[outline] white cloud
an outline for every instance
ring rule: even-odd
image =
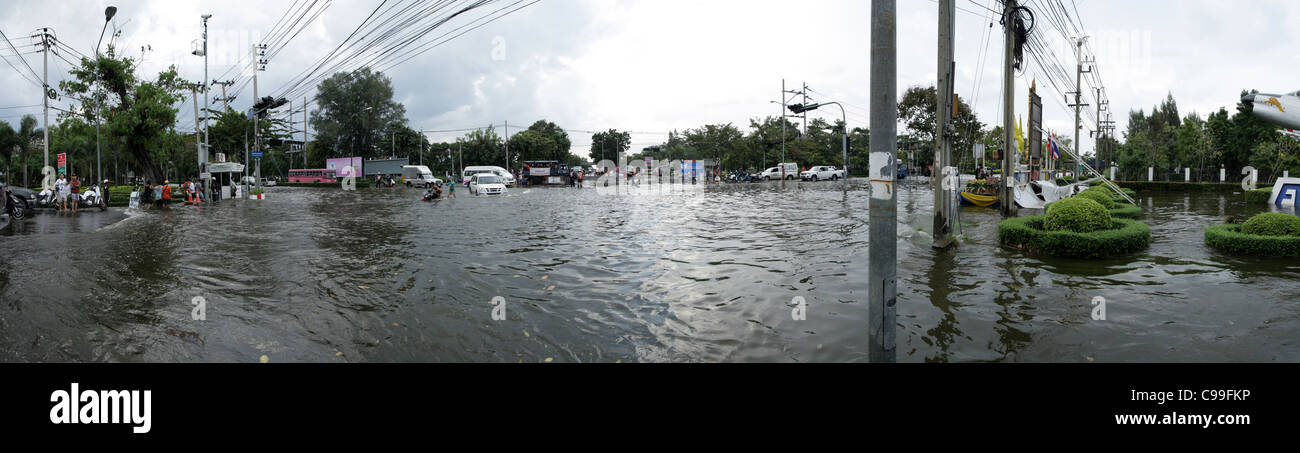
[[[745,127],[751,117],[777,115],[774,105],[783,77],[791,90],[807,81],[817,101],[839,100],[848,104],[850,124],[865,126],[869,108],[870,2],[855,0],[800,2],[718,0],[545,1],[461,37],[388,71],[413,127],[430,130],[457,129],[510,121],[513,129],[544,117],[570,129],[617,129],[659,132],[727,121]],[[1151,2],[1096,0],[1081,4],[1077,19],[1088,28],[1118,128],[1123,131],[1129,109],[1149,109],[1172,91],[1183,114],[1194,111],[1204,115],[1235,103],[1242,88],[1290,92],[1298,87],[1284,61],[1300,40],[1300,5],[1282,0],[1222,2],[1208,0]],[[119,47],[134,57],[142,46],[151,46],[140,73],[149,78],[172,63],[191,81],[203,78],[202,59],[190,55],[190,42],[200,36],[199,15],[210,10],[210,77],[215,78],[247,61],[250,48],[293,2],[232,0],[219,4],[142,0],[118,1]],[[956,45],[957,91],[986,123],[1000,123],[1002,33],[975,3],[959,2]],[[343,40],[378,2],[337,1],[259,74],[259,92],[272,94]],[[0,11],[0,27],[19,46],[36,27],[53,26],[61,39],[85,54],[93,52],[106,2],[48,2],[21,0]],[[899,1],[898,88],[932,84],[936,73],[937,3],[927,1]],[[7,65],[1,65],[0,82],[14,88],[0,92],[0,107],[39,104],[39,90]],[[1073,113],[1040,75],[1046,125],[1061,132],[1072,129]],[[1039,33],[1062,46],[1056,51],[1070,74],[1075,67],[1068,43],[1042,18]],[[1030,74],[1016,80],[1016,105],[1022,117]],[[0,110],[0,119],[14,121],[20,113],[39,113],[39,108]],[[234,105],[242,109],[252,102],[251,87],[243,89]],[[67,64],[52,59],[51,79],[61,79]],[[661,135],[641,135],[632,141],[646,144],[663,139]],[[575,152],[590,141],[587,135],[574,133]],[[493,59],[494,47],[504,42],[506,60]],[[27,61],[40,72],[40,54],[28,54]],[[838,108],[815,113],[838,119]],[[448,139],[456,134],[431,134],[433,139]],[[979,4],[997,7],[991,0],[976,0]]]

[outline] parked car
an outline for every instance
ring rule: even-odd
[[[461,180],[466,182],[467,185],[472,177],[478,174],[485,174],[509,173],[506,169],[498,166],[468,166],[463,169],[461,175]]]
[[[770,180],[776,180],[785,179],[792,180],[799,176],[799,170],[796,163],[782,163],[775,167],[768,168],[759,174],[757,178],[765,181]]]
[[[273,187],[277,185],[277,183],[275,179],[271,178],[263,178],[262,181],[261,185],[265,187]]]
[[[817,166],[811,168],[808,170],[800,173],[801,180],[819,181],[820,180],[837,180],[844,177],[844,171],[836,169],[834,166]]]
[[[498,195],[506,193],[506,186],[500,177],[491,173],[485,174],[476,174],[470,180],[469,186],[470,192],[476,195]]]
[[[493,172],[498,176],[502,178],[503,183],[509,188],[515,187],[517,183],[516,178],[510,173],[504,170],[497,170]]]

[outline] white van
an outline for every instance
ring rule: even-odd
[[[403,172],[403,179],[407,187],[431,187],[437,185],[441,185],[441,181],[432,175],[432,173],[427,166],[418,165],[414,166],[402,166]]]
[[[501,177],[505,185],[510,186],[514,186],[514,177],[504,168],[497,166],[469,166],[462,169],[461,179],[467,184],[472,177],[477,174],[494,174]]]

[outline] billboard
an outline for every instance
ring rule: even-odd
[[[362,163],[362,157],[349,157],[347,158],[341,158],[327,159],[326,170],[336,170],[336,175],[341,178],[350,176],[357,177],[361,177]],[[344,169],[350,165],[354,171],[351,173],[345,173]]]

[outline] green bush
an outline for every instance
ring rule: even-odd
[[[1243,226],[1234,224],[1214,225],[1205,230],[1204,236],[1207,245],[1218,250],[1247,255],[1300,257],[1300,237],[1294,236],[1263,236],[1246,234],[1241,231]]]
[[[1111,194],[1106,192],[1110,189],[1103,189],[1107,191],[1095,189],[1089,189],[1074,196],[1076,197],[1081,197],[1090,199],[1099,203],[1104,208],[1108,210],[1112,209],[1116,206]]]
[[[1142,211],[1140,207],[1125,202],[1123,203],[1117,203],[1115,208],[1109,210],[1112,218],[1122,218],[1137,219],[1141,217]]]
[[[1139,191],[1177,191],[1181,192],[1198,191],[1227,191],[1240,190],[1241,185],[1240,182],[1227,182],[1223,183],[1211,182],[1176,182],[1154,181],[1111,181],[1118,186]]]
[[[1272,188],[1261,188],[1248,191],[1245,192],[1245,199],[1248,204],[1268,204],[1270,200],[1269,199],[1272,195]]]
[[[1068,231],[1053,231],[1044,229],[1045,217],[1035,216],[1009,219],[999,222],[998,231],[999,243],[1006,246],[1014,247],[1033,253],[1059,257],[1084,258],[1103,258],[1125,254],[1146,248],[1150,241],[1150,230],[1147,225],[1130,219],[1115,219],[1110,221],[1109,228],[1086,233],[1080,233]]]
[[[1054,231],[1069,231],[1079,233],[1085,233],[1107,229],[1111,224],[1111,217],[1109,211],[1096,201],[1087,198],[1072,197],[1052,203],[1051,207],[1047,208],[1043,223],[1044,229]]]
[[[1268,212],[1256,215],[1249,219],[1242,225],[1241,232],[1248,235],[1269,236],[1300,236],[1300,217],[1282,213]]]

